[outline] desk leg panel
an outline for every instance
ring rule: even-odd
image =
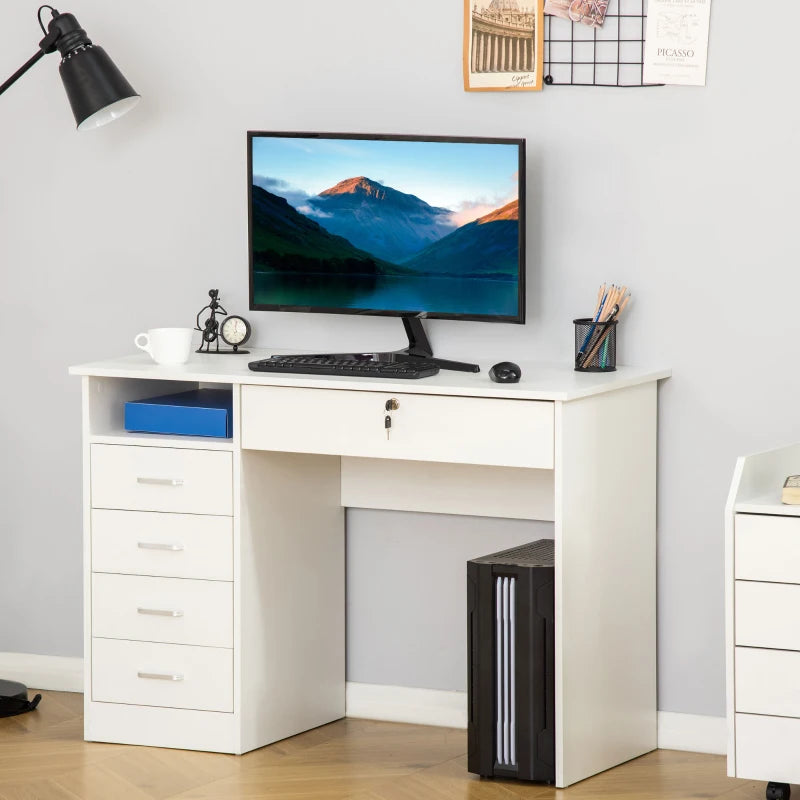
[[[89,434],[91,429],[91,401],[92,379],[84,375],[82,379],[82,523],[83,530],[82,545],[83,567],[83,627],[84,649],[83,667],[84,679],[84,727],[87,740],[89,723],[92,717],[91,686],[92,631],[91,622],[92,594],[91,517],[91,463],[90,459],[91,449]]]
[[[657,384],[651,383],[556,406],[555,548],[556,580],[556,785],[564,787],[657,748],[656,647],[656,458]]]
[[[340,500],[341,484],[340,457],[244,450],[241,454],[241,522],[238,553],[240,620],[241,751],[245,752],[345,716],[345,605],[344,512]]]

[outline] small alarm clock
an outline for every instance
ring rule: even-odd
[[[247,343],[251,335],[252,330],[249,322],[240,316],[232,315],[225,318],[220,327],[220,335],[223,341],[233,348],[234,352],[237,352],[239,347]]]

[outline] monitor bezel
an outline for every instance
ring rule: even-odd
[[[378,134],[269,131],[247,131],[247,172],[249,291],[249,310],[254,311],[277,311],[303,313],[319,313],[398,317],[416,317],[422,319],[443,319],[520,324],[525,324],[526,311],[526,138],[469,137],[457,136],[422,136],[403,134]],[[516,145],[518,149],[519,229],[518,300],[518,311],[516,315],[480,315],[408,310],[367,309],[343,308],[273,304],[256,304],[254,295],[253,210],[252,201],[253,175],[253,140],[258,137],[369,140]]]

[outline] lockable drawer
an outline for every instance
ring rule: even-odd
[[[91,448],[91,478],[92,508],[99,508],[173,512],[230,516],[232,512],[232,456],[230,452],[124,445],[107,445],[93,444]]]
[[[554,461],[554,406],[553,402],[356,391],[264,386],[242,386],[242,447],[250,449],[328,454],[349,456],[552,469]],[[388,436],[385,426],[386,404],[393,399],[397,400],[397,409],[390,412],[392,424]]]
[[[228,649],[92,638],[92,699],[96,702],[121,703],[224,712],[233,712],[233,651]]]
[[[217,647],[233,647],[233,583],[224,582],[96,573],[92,577],[92,635],[109,638]]]
[[[229,581],[233,579],[233,521],[230,517],[95,509],[91,513],[92,571],[99,572]]]
[[[800,517],[747,514],[737,514],[735,520],[735,578],[741,579],[790,583],[800,583]]]

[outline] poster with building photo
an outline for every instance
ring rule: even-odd
[[[542,89],[543,52],[543,0],[465,0],[464,33],[464,86],[466,91],[537,91]]]

